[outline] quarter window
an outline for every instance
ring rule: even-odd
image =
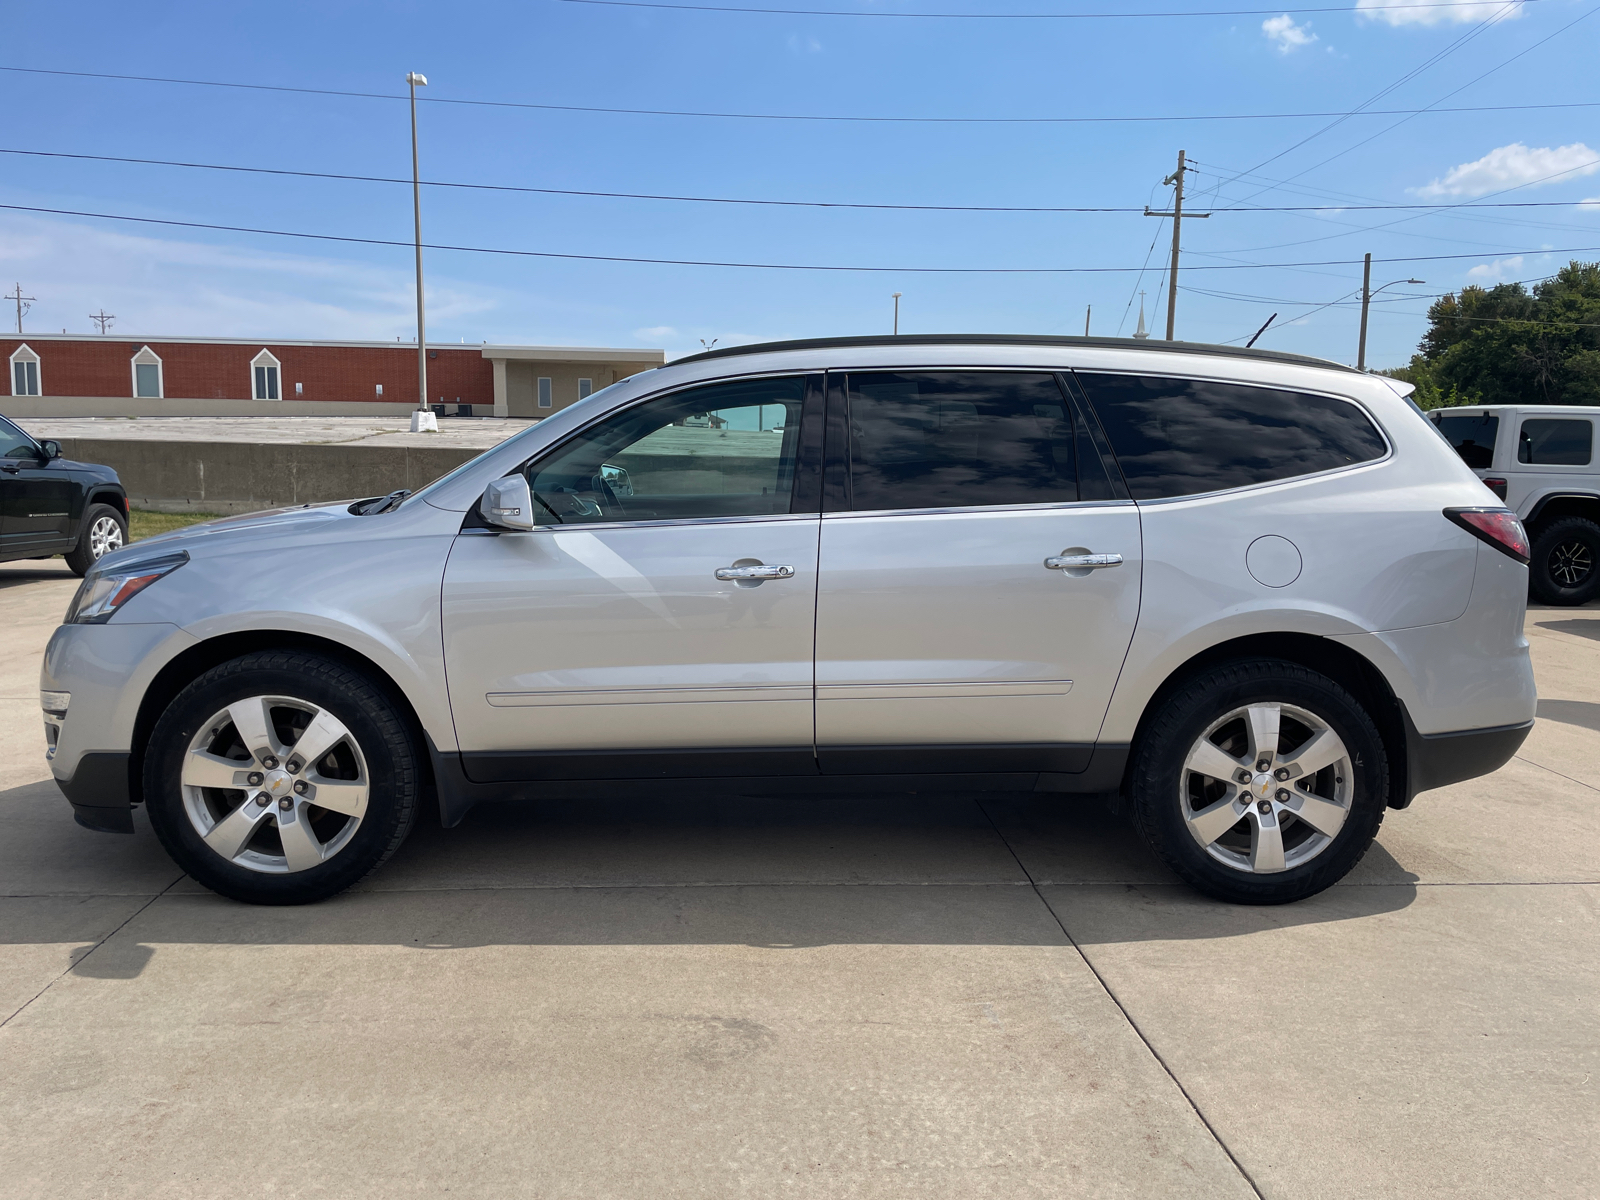
[[[1468,466],[1477,469],[1491,468],[1498,431],[1499,417],[1489,414],[1442,415],[1434,419],[1438,428]]]
[[[137,398],[162,398],[164,394],[164,386],[162,360],[148,346],[144,346],[132,359],[133,387],[133,395]]]
[[[40,360],[38,354],[24,343],[11,355],[12,375],[12,395],[17,396],[40,396]]]
[[[1078,376],[1105,430],[1135,501],[1198,494],[1286,479],[1379,459],[1388,451],[1385,442],[1369,418],[1350,402],[1318,395],[1211,381],[1085,373]]]
[[[1590,420],[1529,418],[1523,420],[1519,436],[1517,459],[1519,463],[1534,465],[1588,465],[1592,456],[1593,426]]]
[[[252,397],[256,400],[264,400],[275,401],[281,398],[280,384],[281,368],[279,361],[268,350],[264,349],[252,360]]]
[[[873,372],[848,375],[850,507],[858,511],[1074,502],[1079,498],[1074,467],[1074,429],[1060,385],[1052,374],[996,372]]]
[[[802,406],[806,389],[803,376],[728,383],[692,389],[649,401],[603,420],[526,469],[538,519],[549,525],[787,514],[791,509]]]

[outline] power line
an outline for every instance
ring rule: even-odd
[[[777,8],[656,2],[652,0],[559,0],[564,3],[607,7],[640,8],[672,11],[767,15],[920,19],[999,20],[1070,20],[1176,18],[1189,18],[1345,13],[1352,11],[1349,6],[1325,7],[1214,10],[1204,11],[1161,11],[1057,13],[895,12],[881,11]],[[1457,7],[1461,0],[1423,0],[1423,2],[1384,5],[1384,11]],[[1529,4],[1538,0],[1520,0]]]
[[[631,256],[584,254],[445,244],[421,243],[424,249],[547,259],[661,265],[842,273],[983,274],[1018,275],[1103,274],[1135,274],[1146,268],[1118,267],[919,267],[773,263],[712,260],[687,260]],[[416,242],[229,225],[0,203],[0,210],[238,233],[373,246],[414,248]],[[1277,263],[1201,264],[1188,269],[1213,271],[1359,265],[1359,260],[1326,260],[1313,262]],[[1493,252],[1502,256],[1537,254],[1576,254],[1600,251],[1600,245],[1569,248],[1507,249]],[[1482,253],[1394,257],[1372,260],[1381,263],[1409,263],[1484,258]]]
[[[1527,105],[1503,105],[1391,110],[1363,110],[1353,113],[1325,112],[1059,117],[942,117],[764,113],[607,107],[431,96],[418,98],[419,103],[597,114],[741,120],[905,124],[1106,124],[1308,119],[1360,116],[1398,116],[1437,113],[1511,112],[1516,111],[1600,107],[1600,102],[1573,102]],[[66,77],[207,87],[404,102],[406,95],[235,82],[7,66],[0,66],[0,71]]]
[[[1137,207],[1095,206],[949,205],[828,201],[699,196],[663,193],[636,193],[449,181],[421,181],[421,186],[428,187],[591,198],[606,198],[730,205],[855,209],[901,211],[1027,213],[1056,214],[1139,214],[1146,210]],[[0,154],[72,160],[155,166],[329,180],[411,185],[412,180],[393,177],[116,156],[6,148],[0,148]],[[1578,207],[1584,200],[1445,205],[1415,204],[1343,204],[1292,206],[1245,206],[1212,210],[1219,212],[1270,213],[1437,210],[1465,207],[1484,208],[1511,208]]]

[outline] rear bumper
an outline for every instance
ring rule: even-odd
[[[1407,756],[1407,805],[1416,794],[1494,772],[1511,759],[1532,730],[1534,721],[1512,725],[1425,735],[1419,733],[1407,714],[1406,721]]]
[[[90,752],[81,755],[71,780],[54,779],[72,806],[76,823],[88,829],[101,832],[134,834],[129,775],[131,754],[127,752]]]

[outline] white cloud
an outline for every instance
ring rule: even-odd
[[[823,49],[822,43],[814,37],[809,36],[803,37],[791,33],[787,38],[787,46],[792,54],[813,53],[820,53]]]
[[[366,340],[410,339],[415,333],[414,291],[410,269],[129,234],[102,226],[10,213],[0,219],[0,269],[24,279],[26,290],[39,297],[25,321],[25,329],[85,334],[94,330],[85,314],[101,309],[116,315],[112,336],[247,336]],[[500,305],[483,292],[436,278],[427,287],[429,331],[458,327]]]
[[[1582,210],[1600,211],[1600,197],[1592,197],[1579,202],[1577,207]]]
[[[1318,40],[1318,36],[1309,31],[1309,24],[1305,26],[1297,25],[1290,15],[1285,14],[1263,20],[1262,29],[1264,34],[1282,54],[1288,54],[1297,49],[1310,45]]]
[[[1414,194],[1425,197],[1454,196],[1475,196],[1543,181],[1552,176],[1561,175],[1579,177],[1600,172],[1600,153],[1580,142],[1553,148],[1530,148],[1520,143],[1513,143],[1491,151],[1480,159],[1454,167],[1444,177],[1420,188],[1410,189]]]
[[[1393,26],[1413,25],[1430,26],[1445,24],[1475,23],[1494,18],[1501,20],[1512,19],[1520,15],[1523,5],[1516,0],[1434,0],[1434,6],[1418,7],[1418,0],[1357,0],[1356,10],[1361,16]]]
[[[1479,282],[1498,282],[1511,279],[1521,274],[1524,266],[1524,257],[1519,255],[1502,259],[1498,259],[1490,263],[1476,265],[1467,272],[1467,279]]]

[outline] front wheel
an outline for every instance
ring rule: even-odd
[[[1532,546],[1530,566],[1530,587],[1535,597],[1546,604],[1566,606],[1582,605],[1600,595],[1600,525],[1583,517],[1566,517],[1553,522],[1539,533]]]
[[[151,732],[144,772],[144,796],[153,828],[176,863],[206,887],[233,899],[260,904],[296,904],[322,900],[354,884],[390,858],[414,822],[419,783],[418,760],[405,723],[392,701],[371,680],[341,664],[310,653],[280,651],[248,654],[207,671],[174,699]]]
[[[1219,665],[1191,679],[1166,700],[1141,738],[1130,779],[1134,820],[1147,843],[1180,877],[1203,893],[1236,903],[1275,904],[1303,899],[1336,883],[1360,860],[1376,836],[1387,802],[1388,764],[1381,736],[1362,705],[1336,682],[1297,664],[1264,658]]]
[[[108,505],[98,503],[90,505],[84,515],[77,545],[63,556],[71,571],[81,578],[102,557],[128,544],[128,531],[126,519],[119,510]]]

